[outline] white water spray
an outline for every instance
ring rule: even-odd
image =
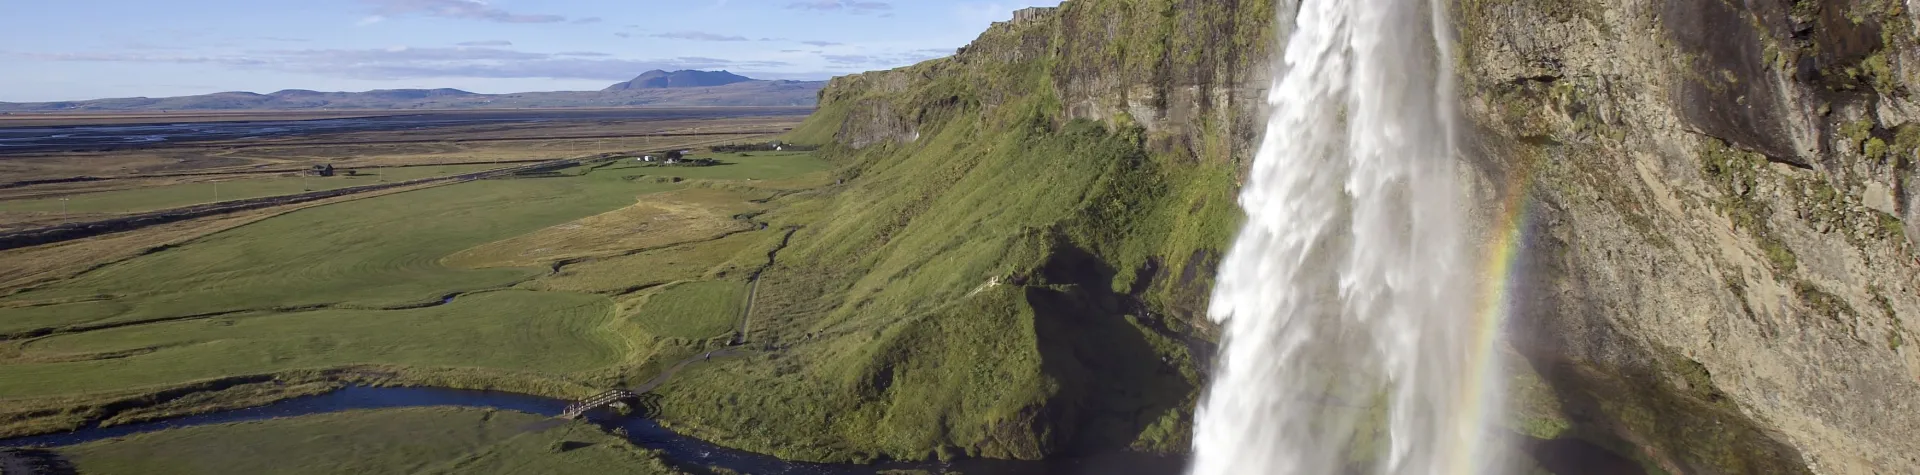
[[[1464,220],[1452,156],[1452,100],[1444,10],[1423,0],[1299,0],[1279,21],[1294,21],[1271,95],[1269,125],[1240,200],[1249,217],[1220,271],[1210,316],[1224,325],[1225,339],[1211,389],[1199,410],[1193,474],[1336,474],[1356,471],[1400,475],[1488,472],[1483,413],[1494,391],[1476,373],[1472,312],[1479,285],[1462,237]]]

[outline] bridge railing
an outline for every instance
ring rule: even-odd
[[[569,419],[578,418],[586,412],[597,408],[632,399],[637,399],[638,395],[630,391],[622,389],[617,389],[604,392],[592,397],[570,405],[563,412],[560,417]]]

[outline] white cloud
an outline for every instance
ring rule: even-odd
[[[706,32],[690,31],[679,31],[677,32],[672,32],[653,34],[648,36],[659,38],[675,39],[697,41],[724,42],[733,42],[750,41],[745,37],[734,35],[724,35]]]
[[[844,12],[856,15],[889,11],[894,7],[889,3],[877,1],[838,0],[811,0],[790,3],[786,8],[790,9],[820,11]]]
[[[414,14],[444,18],[491,21],[505,23],[552,23],[568,21],[566,17],[557,15],[512,13],[481,0],[361,0],[375,6],[377,15],[407,15]]]

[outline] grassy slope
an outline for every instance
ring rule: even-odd
[[[542,419],[538,416],[511,412],[448,408],[413,408],[388,410],[357,411],[172,430],[86,444],[60,450],[82,472],[92,474],[192,474],[217,473],[282,474],[393,473],[581,473],[674,473],[653,455],[611,435],[584,426],[572,425],[541,432],[527,432],[523,428]],[[564,452],[552,449],[564,440],[592,445]]]
[[[313,177],[278,176],[246,178],[211,182],[186,183],[134,189],[85,193],[66,196],[65,210],[74,213],[131,213],[210,203],[217,199],[224,201],[246,199],[334,189],[439,176],[446,176],[504,167],[506,165],[448,165],[359,170],[357,176]],[[60,197],[0,201],[0,213],[19,212],[57,213],[64,209]]]
[[[856,131],[861,111],[884,107],[917,120],[918,141],[853,150],[832,142],[824,153],[847,165],[842,174],[859,177],[811,210],[769,215],[774,224],[804,224],[762,286],[754,338],[781,351],[699,368],[666,387],[665,419],[722,442],[804,459],[918,458],[962,452],[991,457],[1036,458],[1064,450],[1121,447],[1174,451],[1184,444],[1182,427],[1198,381],[1184,348],[1127,314],[1162,315],[1181,290],[1163,269],[1181,269],[1199,252],[1223,247],[1234,222],[1232,165],[1146,151],[1147,134],[1119,118],[1117,127],[1065,119],[1053,90],[1056,58],[1046,56],[1022,62],[936,60],[900,74],[920,81],[905,88],[865,87],[851,77],[790,140],[815,142]],[[1014,48],[1049,29],[991,31],[970,49]]]

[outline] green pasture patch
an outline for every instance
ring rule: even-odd
[[[742,314],[748,285],[738,281],[699,281],[673,284],[654,291],[636,308],[628,312],[628,317],[651,334],[667,338],[703,339],[722,335],[736,328]]]
[[[59,213],[63,208],[70,213],[133,213],[227,201],[297,194],[309,191],[320,191],[441,176],[448,176],[506,167],[511,165],[488,164],[484,165],[445,165],[355,170],[356,176],[346,176],[343,168],[333,177],[297,176],[279,175],[231,179],[214,182],[183,183],[130,189],[84,193],[62,196],[0,201],[0,212],[26,212]]]
[[[15,306],[32,302],[60,302],[109,296],[114,304],[72,303],[31,309],[0,308],[0,328],[18,329],[32,325],[58,327],[72,324],[154,319],[246,310],[327,305],[383,307],[432,302],[452,293],[510,286],[543,273],[540,268],[451,269],[440,264],[441,257],[475,245],[525,233],[632,204],[639,194],[667,190],[672,186],[587,177],[479,181],[382,196],[297,211],[203,238],[185,245],[114,264],[68,280],[0,299],[0,303]],[[66,322],[46,315],[66,315]]]
[[[779,231],[767,230],[736,234],[716,240],[689,244],[631,255],[591,261],[565,266],[560,272],[542,277],[526,288],[593,292],[615,292],[678,281],[743,274],[764,262],[765,252],[780,236]]]
[[[22,359],[64,361],[47,363],[21,362],[0,366],[0,399],[58,395],[159,386],[239,374],[257,374],[297,369],[372,364],[476,368],[563,373],[604,367],[619,362],[618,343],[601,330],[612,314],[612,303],[600,296],[557,292],[501,291],[467,296],[445,305],[407,310],[327,310],[224,317],[133,326],[51,337],[24,346]],[[110,355],[135,352],[120,358],[86,359],[87,355]]]
[[[833,166],[810,152],[749,152],[744,156],[737,154],[696,153],[689,158],[713,158],[721,163],[713,166],[647,166],[643,163],[622,162],[619,169],[642,169],[646,175],[719,180],[777,180],[797,177],[802,175],[830,170]]]
[[[177,429],[108,440],[59,449],[82,473],[159,475],[225,473],[270,474],[415,473],[519,473],[568,474],[631,473],[654,474],[675,473],[650,453],[614,436],[577,423],[543,431],[529,431],[527,427],[545,419],[540,416],[515,412],[462,408],[430,407],[355,411]],[[565,442],[580,448],[564,451],[551,450]]]

